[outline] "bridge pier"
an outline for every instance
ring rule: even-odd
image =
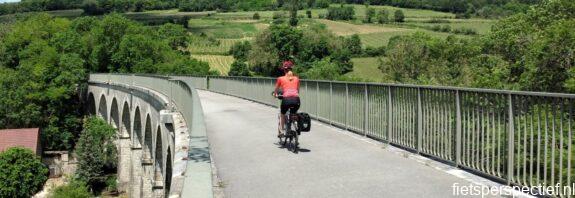
[[[141,163],[132,163],[131,176],[131,190],[129,196],[130,197],[142,197],[143,174],[143,167]],[[141,155],[142,157],[142,151],[141,147],[133,147],[132,150],[131,156],[132,162],[141,162],[142,160]]]
[[[132,167],[131,163],[132,161],[132,152],[130,144],[130,137],[128,136],[121,136],[118,143],[119,147],[118,153],[119,161],[117,169],[118,171],[118,188],[119,192],[128,192],[129,194],[130,189],[129,185],[130,181],[130,170]]]

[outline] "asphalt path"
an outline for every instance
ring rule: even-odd
[[[277,119],[278,109],[246,100],[216,93],[198,90],[204,113],[211,153],[224,196],[233,198],[238,197],[276,198],[283,197],[397,197],[455,197],[453,189],[455,183],[460,186],[469,185],[468,181],[385,149],[381,145],[368,143],[350,132],[343,132],[339,129],[314,121],[311,132],[302,134],[300,138],[300,151],[297,155],[278,145],[277,132]]]

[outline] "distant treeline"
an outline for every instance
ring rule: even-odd
[[[26,12],[45,11],[75,9],[84,9],[87,14],[100,14],[114,12],[125,12],[129,11],[138,12],[148,10],[178,9],[182,11],[206,11],[210,10],[225,11],[273,10],[283,9],[292,3],[292,0],[198,0],[106,0],[23,0],[18,3],[6,3],[0,4],[0,15]],[[300,9],[309,8],[328,8],[331,2],[330,0],[299,0],[298,2]]]
[[[333,0],[334,3],[370,4],[373,5],[386,5],[407,8],[427,9],[446,12],[460,13],[460,17],[470,16],[473,15],[483,17],[495,17],[508,16],[520,12],[524,12],[528,9],[530,5],[538,4],[542,0]]]

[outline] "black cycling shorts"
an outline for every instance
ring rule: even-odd
[[[281,114],[286,114],[289,108],[290,109],[291,107],[290,113],[295,114],[299,110],[300,104],[300,98],[298,97],[291,97],[287,98],[284,98],[281,103]]]

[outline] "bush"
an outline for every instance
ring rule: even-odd
[[[328,8],[330,5],[331,1],[329,0],[317,0],[315,3],[315,7],[320,8]]]
[[[435,25],[430,28],[430,29],[434,31],[441,31],[441,25]]]
[[[445,19],[436,18],[432,18],[432,19],[426,21],[426,23],[450,23],[450,21]]]
[[[255,20],[259,20],[260,18],[260,16],[258,12],[257,12],[253,14],[252,18]]]
[[[404,22],[405,18],[404,14],[402,10],[396,10],[394,14],[394,21],[400,23]]]
[[[249,41],[242,41],[244,42],[239,41],[241,42],[236,42],[230,49],[229,54],[233,56],[236,60],[244,61],[246,60],[250,50],[251,50],[251,45]]]
[[[21,198],[30,197],[42,189],[45,182],[48,178],[48,169],[45,165],[41,163],[41,159],[30,150],[25,148],[15,147],[0,153],[0,197],[10,197]]]
[[[327,16],[326,18],[330,20],[350,20],[354,19],[355,15],[355,12],[354,7],[350,6],[343,6],[343,5],[339,7],[329,7],[328,10]]]
[[[377,19],[378,19],[378,23],[382,24],[390,22],[389,21],[389,12],[386,10],[384,9],[379,11]]]
[[[444,25],[442,26],[440,31],[443,32],[450,32],[451,30],[451,26],[449,25]]]
[[[88,198],[92,197],[92,195],[89,190],[87,186],[84,182],[74,180],[69,183],[69,184],[62,186],[56,187],[58,188],[53,189],[49,197],[52,198]]]
[[[308,18],[310,18],[311,20],[312,16],[312,11],[310,10],[306,10],[307,19]]]
[[[326,17],[326,15],[324,14],[319,14],[318,17],[320,19],[325,19]]]
[[[364,55],[367,57],[372,57],[381,56],[385,55],[385,46],[381,46],[379,47],[375,47],[377,48],[371,47],[366,47],[366,49],[364,51]]]
[[[240,61],[237,60],[232,63],[229,73],[228,71],[228,76],[250,76],[249,70],[247,64],[241,61]]]

